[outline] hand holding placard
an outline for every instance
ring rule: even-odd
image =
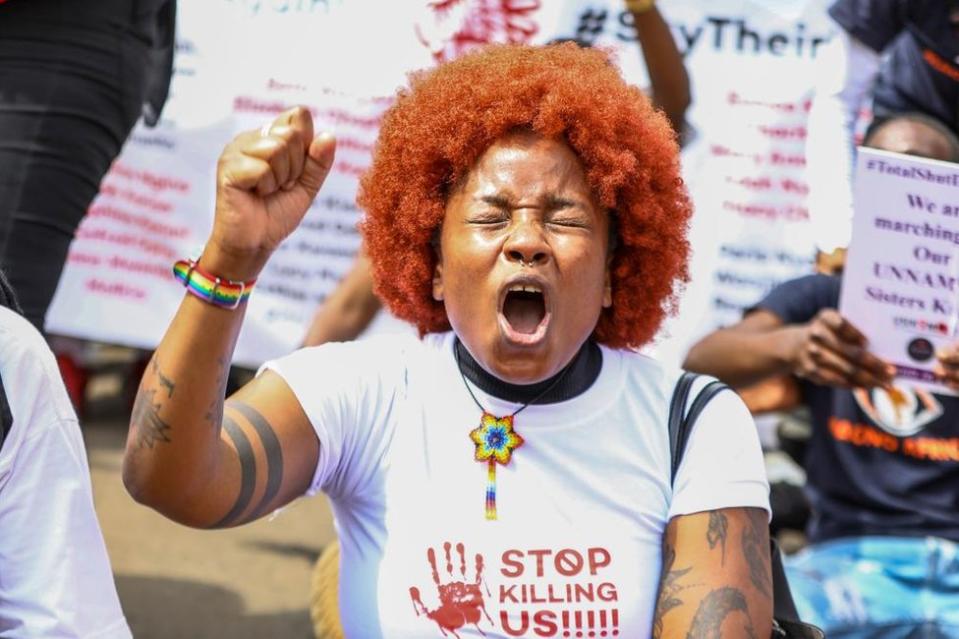
[[[959,343],[954,342],[949,345],[938,350],[936,354],[937,362],[933,369],[934,372],[945,385],[955,391],[959,391]]]
[[[818,384],[849,388],[854,387],[872,388],[877,386],[888,387],[896,368],[869,352],[866,337],[834,309],[823,309],[808,323],[803,326],[794,353],[792,374]]]

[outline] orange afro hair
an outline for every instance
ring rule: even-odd
[[[692,208],[680,175],[678,148],[672,128],[638,88],[626,84],[605,53],[567,43],[540,47],[517,45],[493,45],[431,70],[412,75],[410,89],[401,91],[395,104],[385,115],[371,166],[361,180],[358,203],[367,214],[361,228],[372,263],[376,292],[395,315],[416,325],[422,334],[450,329],[443,303],[433,300],[431,284],[437,256],[431,243],[444,218],[447,192],[464,177],[491,143],[519,127],[550,138],[564,140],[580,158],[596,201],[616,214],[617,239],[612,264],[612,306],[603,310],[593,335],[599,342],[614,348],[637,348],[650,340],[675,302],[677,284],[687,282],[687,230]]]

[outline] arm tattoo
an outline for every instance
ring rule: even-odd
[[[174,381],[163,374],[160,368],[158,356],[155,354],[151,361],[151,365],[153,372],[156,376],[161,386],[166,389],[168,398],[172,398],[175,387]]]
[[[136,397],[131,416],[131,421],[136,431],[136,441],[138,450],[146,447],[152,449],[155,443],[159,441],[170,443],[171,439],[168,432],[172,427],[159,416],[159,411],[161,406],[160,402],[154,402],[157,389],[141,389]]]
[[[748,562],[750,580],[755,588],[768,599],[772,599],[771,566],[769,556],[768,543],[764,543],[768,529],[766,514],[762,509],[747,509],[746,517],[747,521],[744,526],[741,543],[744,556]]]
[[[263,449],[267,472],[266,485],[262,497],[250,515],[243,519],[250,520],[255,519],[265,513],[279,492],[283,478],[284,468],[282,450],[279,439],[272,427],[260,413],[246,403],[231,400],[229,407],[241,415],[250,423]],[[225,416],[223,426],[236,447],[241,467],[241,483],[239,495],[230,511],[218,522],[213,526],[220,527],[237,522],[250,503],[258,477],[254,450],[249,438],[231,417]]]
[[[217,380],[217,395],[211,403],[204,417],[208,421],[218,430],[223,422],[223,411],[230,370],[229,361],[221,355],[218,359],[219,370]]]
[[[278,438],[272,427],[261,414],[247,404],[240,402],[231,404],[247,419],[257,432],[265,451],[267,462],[267,480],[264,494],[254,514],[257,517],[263,514],[279,491],[283,476],[283,459],[281,446]]]
[[[695,614],[686,637],[690,639],[721,639],[723,635],[722,630],[723,623],[729,615],[735,612],[742,612],[746,618],[745,634],[750,637],[755,637],[755,632],[752,626],[745,597],[741,591],[732,587],[721,587],[710,592],[701,602]],[[729,636],[742,636],[737,633]]]
[[[663,628],[663,618],[665,614],[674,608],[680,606],[684,603],[677,595],[685,588],[678,583],[679,579],[689,573],[692,567],[674,570],[673,566],[676,558],[675,550],[667,540],[663,548],[663,566],[656,608],[653,623],[653,639],[658,639],[662,636]]]
[[[245,511],[253,495],[256,482],[256,465],[254,453],[251,443],[240,427],[228,414],[223,420],[223,427],[233,442],[237,450],[241,468],[241,484],[239,494],[232,508],[222,519],[215,523],[213,527],[222,527],[232,524]]]
[[[710,549],[714,549],[717,544],[721,544],[721,565],[724,565],[725,559],[725,548],[728,529],[728,518],[722,511],[709,511],[709,520],[707,534],[707,539]]]

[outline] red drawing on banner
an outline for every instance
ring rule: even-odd
[[[494,42],[507,43],[526,43],[538,32],[538,25],[533,14],[540,8],[541,0],[427,0],[427,14],[414,25],[416,37],[429,50],[436,61],[441,62],[452,59],[475,47]]]
[[[486,610],[481,584],[485,586],[482,577],[485,559],[478,552],[475,556],[475,580],[467,583],[465,550],[462,543],[456,544],[456,551],[460,559],[459,573],[462,580],[455,580],[451,552],[452,544],[447,541],[444,545],[446,564],[446,571],[449,577],[447,583],[441,583],[436,561],[436,554],[433,548],[428,549],[427,555],[432,571],[432,576],[440,602],[439,607],[431,611],[425,606],[421,598],[420,590],[414,586],[409,589],[416,615],[424,615],[436,622],[445,637],[448,631],[455,637],[460,638],[455,630],[467,624],[473,624],[481,635],[486,635],[479,626],[481,612],[492,625],[492,620]],[[491,594],[487,588],[487,596]]]

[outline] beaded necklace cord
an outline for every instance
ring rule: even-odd
[[[465,386],[470,396],[481,412],[480,425],[468,434],[476,448],[474,457],[476,461],[487,463],[487,483],[485,509],[486,520],[497,520],[496,497],[496,463],[507,466],[512,460],[512,452],[526,441],[513,429],[515,416],[542,398],[559,384],[566,376],[576,358],[570,361],[549,385],[541,392],[507,416],[498,417],[487,411],[476,397],[467,379],[460,360],[457,344],[454,343],[454,357]]]

